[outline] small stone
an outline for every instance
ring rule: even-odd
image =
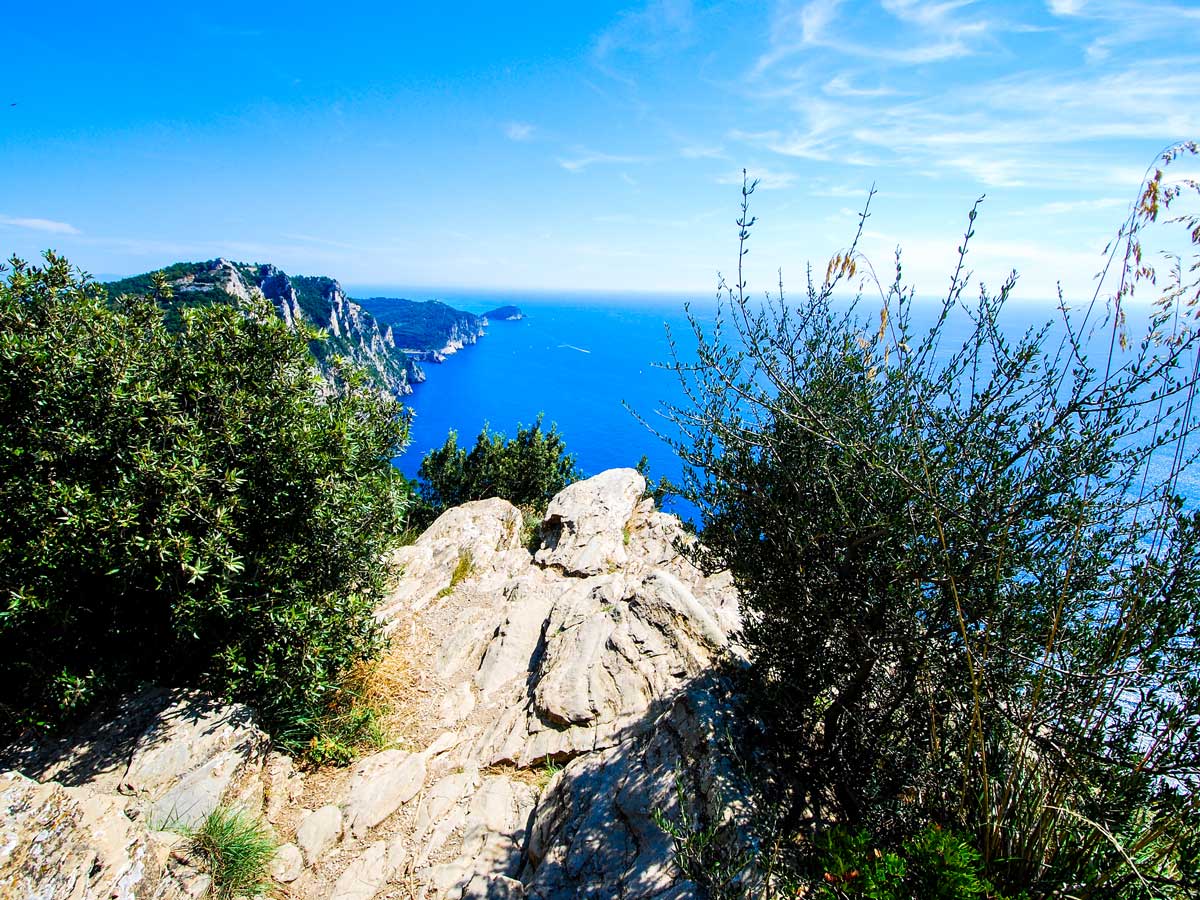
[[[306,816],[299,824],[296,834],[296,842],[304,857],[306,864],[310,866],[316,865],[322,855],[340,839],[343,833],[343,818],[341,810],[336,805],[327,805]]]
[[[303,871],[304,861],[301,851],[295,844],[287,843],[279,847],[271,864],[271,873],[273,878],[280,883],[290,883],[296,880]]]
[[[449,731],[441,733],[422,753],[427,757],[435,757],[452,749],[459,743],[459,736],[457,732]]]
[[[382,840],[373,843],[345,869],[336,882],[330,895],[330,900],[371,900],[388,881],[396,874],[403,862],[404,856],[403,846],[395,838],[390,845]]]
[[[466,886],[462,894],[462,900],[521,900],[526,896],[524,886],[520,881],[503,875],[476,874]]]
[[[588,479],[571,484],[550,501],[542,526],[543,544],[535,556],[537,564],[560,568],[569,575],[596,575],[624,565],[628,559],[624,531],[645,489],[645,479],[635,469],[610,469]]]
[[[282,817],[285,811],[294,805],[303,792],[303,775],[295,770],[294,763],[291,757],[278,753],[271,753],[264,768],[266,803],[266,819],[273,824],[277,823]]]
[[[212,879],[209,874],[198,872],[188,872],[179,879],[180,888],[184,897],[195,900],[209,896],[212,885]]]
[[[442,724],[453,725],[469,716],[473,710],[476,702],[474,693],[467,682],[460,682],[456,688],[445,696],[441,702],[439,711]]]
[[[359,763],[353,774],[342,806],[346,818],[345,826],[356,839],[362,839],[370,829],[379,824],[417,794],[423,786],[426,772],[425,757],[421,754],[412,754],[399,750],[388,750],[367,757]]]

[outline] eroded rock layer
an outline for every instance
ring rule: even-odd
[[[736,810],[737,781],[718,749],[728,710],[717,697],[713,670],[737,655],[738,602],[728,575],[705,576],[681,552],[690,537],[675,518],[655,510],[638,472],[621,468],[570,486],[551,502],[536,546],[527,546],[520,511],[502,499],[473,502],[444,513],[416,543],[396,553],[404,574],[377,614],[392,637],[391,666],[407,673],[394,746],[363,757],[346,769],[297,774],[289,759],[272,753],[244,709],[206,706],[196,695],[160,695],[123,738],[80,740],[23,767],[45,785],[11,773],[0,785],[4,833],[0,845],[0,877],[19,870],[30,884],[69,897],[186,897],[208,888],[163,828],[194,823],[218,803],[242,806],[271,822],[282,844],[272,872],[292,897],[343,900],[413,897],[682,898],[698,893],[677,869],[663,819],[700,825]],[[36,840],[49,819],[60,824],[51,843]]]

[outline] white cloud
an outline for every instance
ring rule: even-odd
[[[1034,215],[1070,215],[1083,212],[1099,211],[1129,206],[1131,198],[1125,198],[1105,197],[1105,198],[1065,201],[1054,201],[1042,204],[1029,212]]]
[[[12,217],[0,215],[0,226],[30,230],[54,234],[73,235],[81,234],[79,230],[68,223],[39,218]]]
[[[618,58],[624,55],[660,56],[687,46],[691,41],[694,29],[694,12],[691,0],[653,0],[642,8],[622,13],[611,26],[604,30],[595,40],[592,49],[592,58],[599,69],[612,78],[632,86],[635,82],[628,74],[617,68]]]
[[[1200,21],[1200,10],[1193,4],[1188,5],[1152,0],[1048,0],[1047,6],[1051,14],[1059,18],[1072,20],[1071,26],[1088,26],[1086,31],[1081,29],[1079,33],[1091,35],[1084,50],[1087,60],[1095,64],[1110,58],[1114,49],[1148,41],[1159,42],[1164,35],[1170,35],[1173,42],[1177,42],[1189,29],[1195,37],[1197,25]],[[1105,30],[1102,34],[1095,34],[1097,28]],[[1152,52],[1157,54],[1160,50],[1155,46]]]
[[[840,198],[857,198],[866,199],[869,192],[867,187],[839,184],[812,187],[809,191],[810,196]]]
[[[507,123],[504,127],[505,134],[510,141],[522,142],[530,140],[533,136],[535,129],[533,125],[527,123],[514,121]]]
[[[722,146],[689,145],[681,148],[680,154],[683,158],[692,159],[721,159],[727,157]]]
[[[918,65],[946,61],[972,55],[980,43],[988,37],[994,26],[990,20],[979,18],[964,19],[956,13],[973,5],[971,0],[952,0],[940,3],[925,3],[918,0],[881,0],[882,8],[903,26],[907,26],[906,33],[895,30],[886,43],[869,44],[845,38],[857,30],[837,21],[844,0],[811,0],[801,6],[785,3],[777,11],[772,21],[769,37],[771,48],[759,57],[752,74],[761,75],[783,60],[800,54],[808,48],[819,47],[829,49],[843,55],[869,59],[874,65],[881,62],[905,65]]]
[[[870,98],[893,96],[899,92],[891,88],[882,86],[874,88],[863,88],[854,86],[846,75],[839,74],[827,81],[822,89],[825,94],[838,97]]]
[[[728,135],[734,140],[786,157],[844,164],[895,166],[939,180],[946,174],[965,174],[983,187],[1061,186],[1066,172],[1073,182],[1092,184],[1104,192],[1134,190],[1141,178],[1111,164],[1110,144],[1125,141],[1152,141],[1164,146],[1200,134],[1200,109],[1192,99],[1200,93],[1200,69],[1183,56],[1148,59],[1120,67],[1078,68],[1069,73],[1030,69],[977,82],[952,79],[923,93],[892,96],[857,90],[849,72],[822,73],[826,90],[818,93],[819,83],[802,72],[761,78],[749,91],[758,104],[786,102],[791,108],[778,116],[786,125],[763,130],[735,130]],[[910,14],[908,6],[895,10]]]
[[[799,12],[799,23],[801,27],[801,38],[806,43],[819,43],[825,39],[825,33],[835,17],[837,10],[842,4],[843,0],[813,0],[804,5]]]
[[[632,164],[644,162],[644,158],[635,156],[611,154],[583,150],[575,158],[558,160],[560,166],[570,172],[579,172],[598,164]]]
[[[1085,4],[1085,0],[1049,0],[1048,5],[1049,10],[1053,15],[1060,16],[1070,16],[1079,15]]]

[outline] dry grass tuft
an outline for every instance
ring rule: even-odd
[[[421,669],[415,662],[418,651],[414,637],[415,628],[398,628],[388,647],[379,658],[363,665],[356,678],[363,701],[376,711],[380,728],[388,745],[408,748],[417,747],[422,713]]]
[[[541,765],[523,768],[508,764],[493,765],[485,767],[480,771],[485,775],[498,775],[533,786],[540,792],[544,790],[555,774],[563,769],[563,765],[549,760]]]

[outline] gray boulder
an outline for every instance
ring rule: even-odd
[[[13,771],[0,775],[0,886],[4,897],[67,900],[138,900],[153,897],[161,878],[146,830],[126,817],[118,800],[83,788],[67,788],[53,782],[42,784]]]
[[[543,545],[536,555],[536,561],[541,565],[558,567],[565,573],[573,575],[597,575],[620,567],[628,561],[626,526],[645,489],[645,479],[635,469],[613,469],[569,486],[553,498],[549,505],[542,525]]]
[[[425,757],[421,754],[408,753],[401,750],[386,750],[364,758],[355,766],[341,806],[345,817],[345,828],[357,839],[361,839],[373,828],[414,797],[424,784],[426,769]]]
[[[688,822],[708,821],[707,794],[681,803],[674,786],[680,773],[715,791],[727,789],[704,773],[721,768],[709,674],[722,660],[737,661],[738,601],[728,574],[708,575],[693,566],[686,551],[695,538],[643,497],[644,481],[635,470],[614,470],[568,487],[551,501],[542,527],[542,545],[532,557],[515,540],[519,513],[503,500],[469,504],[444,514],[403,556],[405,573],[380,615],[433,645],[421,684],[434,723],[452,722],[457,735],[453,748],[429,764],[436,769],[405,825],[415,879],[440,899],[481,896],[683,898],[698,891],[674,865],[672,838],[654,822],[654,809],[665,809]],[[475,563],[471,575],[452,592],[441,591],[465,551]],[[534,772],[551,761],[566,765],[543,790]]]

